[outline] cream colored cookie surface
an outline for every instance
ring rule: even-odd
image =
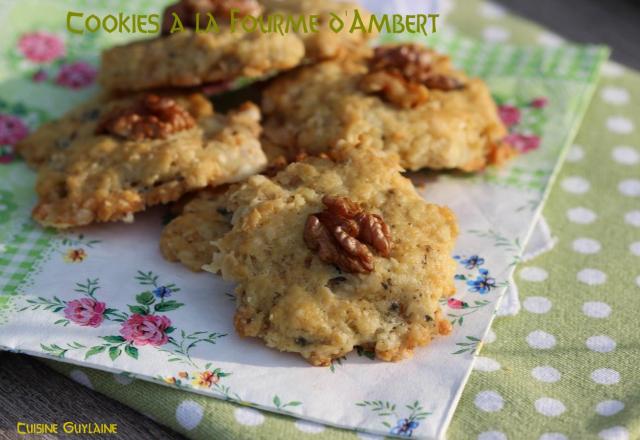
[[[439,300],[453,293],[454,262],[450,255],[457,235],[456,219],[450,209],[424,202],[407,179],[400,174],[398,166],[379,153],[368,150],[351,149],[334,155],[334,159],[311,158],[292,164],[274,177],[254,176],[232,187],[227,196],[226,209],[232,213],[232,229],[214,243],[213,262],[206,269],[238,283],[235,325],[240,335],[262,338],[268,346],[284,351],[299,353],[313,365],[325,365],[360,346],[373,350],[380,360],[395,361],[410,357],[415,348],[427,345],[435,336],[449,333],[450,325],[440,310]],[[361,223],[352,237],[320,238],[336,255],[318,250],[306,235],[310,216],[319,215],[331,234],[337,224],[349,229],[351,218]],[[327,197],[347,198],[359,210],[340,220],[325,217],[319,213],[326,209]],[[375,229],[362,228],[367,219],[380,219],[388,230],[388,247],[376,245]],[[370,264],[351,266],[343,259],[361,258],[363,252],[370,254]],[[360,272],[343,270],[358,267]]]
[[[114,91],[135,91],[163,87],[190,87],[213,83],[232,82],[240,78],[258,78],[280,71],[290,69],[302,63],[338,57],[364,50],[364,44],[372,35],[360,32],[349,33],[346,29],[337,33],[329,30],[329,14],[352,10],[357,6],[331,1],[309,0],[298,1],[286,0],[272,0],[259,3],[251,15],[265,22],[264,31],[256,26],[253,32],[242,27],[241,16],[232,28],[227,9],[217,17],[218,31],[205,32],[206,22],[198,32],[186,23],[202,6],[189,6],[193,3],[207,3],[184,0],[172,6],[183,19],[185,30],[108,49],[102,53],[102,64],[99,80],[105,88]],[[304,16],[307,24],[306,33],[302,26],[285,28],[282,23],[269,25],[268,16]],[[308,22],[311,15],[318,15],[319,26],[316,32],[312,32]],[[210,1],[211,5],[199,13],[204,17],[209,10],[215,15],[217,1]],[[365,17],[369,13],[359,7]],[[240,1],[236,4],[257,2]]]
[[[414,81],[407,80],[403,72],[389,64],[379,69],[371,68],[372,60],[367,58],[345,61],[329,61],[299,69],[274,80],[264,93],[262,107],[265,114],[265,137],[272,143],[288,149],[290,157],[300,152],[316,153],[328,151],[337,146],[364,145],[398,156],[402,167],[411,170],[425,168],[476,171],[494,163],[502,163],[514,151],[502,141],[507,132],[499,118],[495,104],[485,83],[479,79],[470,79],[452,67],[447,57],[421,47],[418,52],[429,59],[421,69],[424,73]]]
[[[188,192],[202,188],[240,180],[262,170],[267,162],[260,145],[260,110],[250,102],[224,115],[215,113],[206,98],[198,94],[175,94],[167,96],[144,95],[112,100],[96,100],[80,106],[58,120],[47,123],[19,144],[17,150],[29,164],[38,170],[37,186],[38,201],[32,216],[43,225],[61,228],[86,225],[90,223],[132,219],[133,214],[150,206],[172,202]],[[148,109],[143,102],[151,97],[160,99]]]

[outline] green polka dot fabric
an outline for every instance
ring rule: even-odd
[[[565,166],[557,179],[543,214],[558,241],[554,249],[519,267],[516,275],[522,308],[517,316],[498,318],[476,359],[475,367],[450,426],[447,438],[489,440],[522,439],[547,440],[584,439],[623,440],[640,438],[640,339],[636,330],[640,303],[640,115],[637,110],[640,99],[640,75],[611,62],[603,68],[603,77],[575,143],[567,154]],[[118,400],[194,439],[337,439],[374,438],[369,435],[322,426],[136,380],[124,375],[115,375],[47,361],[50,366],[81,383]],[[448,16],[443,25],[474,37],[491,41],[558,46],[563,44],[561,37],[508,14],[502,7],[473,0],[440,1]]]
[[[640,99],[640,75],[608,63],[598,91],[545,209],[544,214],[559,241],[555,249],[518,269],[516,277],[524,310],[515,318],[497,320],[493,326],[494,341],[484,347],[475,364],[475,372],[466,388],[451,429],[450,438],[514,439],[640,439],[639,344],[637,332],[632,330],[640,303],[640,154],[637,129],[640,119],[634,109]]]

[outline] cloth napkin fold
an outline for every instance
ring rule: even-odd
[[[552,235],[550,228],[543,216],[541,214],[535,225],[531,236],[525,247],[521,259],[521,263],[525,263],[546,252],[550,251],[556,244],[558,239]],[[497,316],[513,316],[518,314],[521,308],[518,286],[512,275],[509,281],[509,286],[501,303],[497,311]]]

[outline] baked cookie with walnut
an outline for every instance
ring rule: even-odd
[[[31,215],[42,225],[63,228],[86,225],[90,223],[132,219],[135,212],[143,211],[147,206],[169,203],[180,198],[183,194],[206,187],[237,181],[262,170],[267,162],[260,145],[260,110],[253,104],[247,103],[224,115],[216,113],[207,99],[199,94],[180,94],[166,95],[142,94],[120,99],[98,99],[80,106],[58,120],[45,124],[17,145],[17,150],[38,172],[36,191],[39,199]]]
[[[402,167],[411,170],[424,168],[475,171],[495,163],[499,164],[513,154],[511,147],[502,141],[507,132],[498,115],[496,106],[485,83],[478,78],[469,78],[453,67],[448,57],[416,44],[378,46],[373,56],[349,61],[329,61],[299,69],[276,79],[263,93],[262,108],[265,116],[264,135],[273,144],[286,147],[291,156],[299,152],[317,153],[341,145],[362,145],[398,155]]]
[[[400,174],[400,167],[379,152],[355,149],[333,153],[333,158],[310,157],[290,165],[274,177],[254,176],[230,189],[226,197],[225,208],[231,215],[231,230],[215,242],[212,263],[204,268],[236,283],[237,309],[234,322],[239,335],[262,338],[268,346],[284,351],[298,353],[314,365],[328,365],[332,360],[345,355],[358,346],[370,349],[382,360],[397,361],[411,356],[414,349],[427,344],[436,336],[449,333],[451,327],[439,306],[439,299],[453,293],[454,262],[450,255],[457,235],[455,216],[448,208],[427,203],[417,194],[410,181]]]
[[[151,39],[134,42],[103,51],[100,82],[107,89],[114,91],[135,91],[163,87],[191,87],[214,83],[228,84],[242,78],[257,78],[294,67],[304,62],[334,58],[342,55],[364,50],[364,43],[371,35],[363,32],[349,33],[347,29],[335,33],[329,29],[330,13],[342,14],[346,11],[351,11],[357,6],[333,1],[315,0],[182,0],[166,8],[163,16],[162,35]],[[284,15],[304,16],[307,21],[307,33],[302,26],[296,31],[284,28],[282,33],[278,32],[276,21],[272,21],[273,31],[268,32],[269,16]],[[311,32],[307,17],[318,14],[318,32]],[[248,32],[243,29],[241,20],[248,17],[255,26],[256,31]],[[184,30],[170,33],[176,16],[180,17]],[[214,18],[218,30],[205,32],[209,23],[208,13]],[[239,22],[230,23],[232,9]],[[256,20],[263,20],[265,31],[261,31]],[[367,17],[368,13],[359,7],[361,14]]]

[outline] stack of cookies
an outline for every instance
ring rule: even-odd
[[[485,83],[454,69],[448,57],[416,44],[369,47],[370,34],[330,30],[328,16],[355,9],[351,4],[317,0],[182,0],[165,10],[162,36],[109,49],[102,55],[101,95],[42,127],[18,145],[19,154],[38,172],[33,218],[42,225],[61,229],[113,221],[133,221],[134,214],[154,205],[169,204],[176,216],[163,230],[159,245],[163,256],[196,271],[205,270],[237,283],[235,326],[240,335],[262,338],[269,347],[300,354],[313,365],[325,365],[359,347],[373,351],[380,360],[395,361],[411,356],[414,348],[428,344],[433,337],[450,333],[451,326],[440,310],[439,300],[454,293],[452,251],[457,234],[456,218],[448,208],[425,203],[402,171],[420,169],[477,171],[509,159],[513,150],[502,141],[506,133]],[[286,34],[232,31],[227,21],[231,7],[238,14],[266,20],[270,14],[319,15],[319,32]],[[249,87],[260,92],[254,102],[237,102],[238,93],[208,96],[243,78],[255,81]],[[220,31],[204,33],[193,30],[208,13],[216,17]],[[171,20],[177,15],[188,29],[171,34]],[[215,110],[212,101],[225,101],[226,112]]]

